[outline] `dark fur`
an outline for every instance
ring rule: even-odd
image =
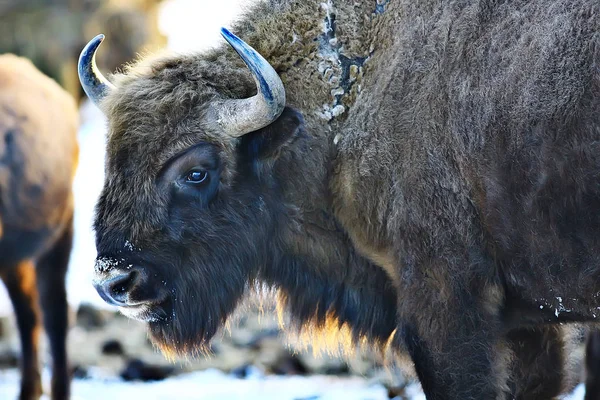
[[[189,354],[206,343],[231,312],[249,285],[262,281],[280,290],[282,304],[301,326],[346,327],[357,338],[385,344],[393,335],[410,353],[428,399],[549,399],[573,385],[567,367],[568,328],[557,323],[594,320],[598,314],[600,177],[599,46],[600,8],[592,0],[472,1],[390,1],[375,8],[375,2],[273,0],[259,5],[238,23],[236,31],[267,58],[279,72],[286,86],[289,107],[275,123],[240,140],[227,138],[203,114],[213,98],[241,98],[254,94],[254,83],[238,57],[227,46],[201,54],[144,60],[114,79],[118,88],[102,102],[110,127],[105,187],[97,209],[98,277],[131,264],[144,278],[131,296],[152,302],[151,336],[165,350]],[[213,166],[211,179],[219,182],[216,190],[180,193],[172,183],[186,173],[186,159]]]
[[[72,240],[73,202],[71,184],[77,162],[78,147],[76,142],[77,112],[73,99],[53,81],[41,73],[27,60],[4,54],[0,60],[0,276],[6,286],[14,308],[20,333],[22,349],[22,382],[20,399],[38,399],[42,391],[38,353],[38,343],[42,320],[48,336],[53,360],[52,399],[68,399],[70,379],[67,363],[66,345],[68,314],[65,280]]]
[[[586,371],[586,391],[584,400],[596,400],[600,399],[600,331],[596,330],[589,334],[586,345],[586,355],[585,359]]]

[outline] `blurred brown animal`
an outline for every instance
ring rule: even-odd
[[[49,339],[53,361],[52,399],[56,400],[69,398],[69,376],[67,364],[66,343],[68,324],[68,310],[65,286],[65,277],[72,243],[73,227],[73,209],[72,182],[76,167],[78,154],[76,135],[78,122],[77,111],[74,101],[59,85],[36,69],[30,61],[13,55],[1,55],[0,63],[0,275],[10,295],[19,329],[22,348],[21,372],[22,376],[20,400],[38,399],[42,392],[38,348],[41,323],[40,306],[43,313],[43,321]]]

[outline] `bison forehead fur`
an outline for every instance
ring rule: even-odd
[[[558,323],[593,320],[598,313],[599,187],[599,42],[600,10],[596,1],[410,1],[366,2],[336,1],[280,1],[260,2],[235,26],[236,33],[261,53],[278,72],[286,88],[287,108],[271,125],[236,139],[225,136],[207,115],[211,103],[254,96],[255,84],[239,57],[227,46],[193,56],[161,56],[141,61],[112,80],[116,87],[100,103],[110,122],[106,184],[97,211],[98,281],[129,294],[112,298],[127,314],[147,320],[154,338],[164,350],[188,353],[204,345],[229,315],[247,288],[263,282],[279,290],[281,303],[301,327],[347,327],[355,341],[364,337],[375,343],[390,343],[409,352],[428,399],[499,398],[508,392],[516,398],[551,398],[570,385],[565,347],[570,337]]]

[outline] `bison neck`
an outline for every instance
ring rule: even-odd
[[[285,85],[288,105],[301,111],[305,119],[307,136],[287,147],[275,164],[273,175],[279,177],[278,185],[283,197],[279,203],[285,204],[276,233],[280,240],[272,242],[269,259],[259,273],[259,278],[280,290],[281,305],[288,310],[299,328],[314,327],[330,332],[343,327],[355,342],[362,337],[378,343],[386,342],[396,327],[396,296],[393,284],[384,270],[361,255],[335,217],[335,208],[330,181],[336,170],[336,150],[333,138],[343,132],[355,100],[360,94],[365,71],[381,43],[374,34],[385,19],[385,7],[371,2],[357,2],[349,0],[308,0],[303,2],[280,0],[258,3],[233,30],[268,60],[280,75]],[[247,69],[231,49],[223,46],[217,53],[242,69]]]
[[[303,333],[314,334],[309,338],[313,344],[320,341],[314,335],[321,335],[335,346],[344,343],[352,345],[364,339],[373,344],[380,345],[386,344],[396,327],[396,295],[392,283],[383,271],[353,251],[345,235],[327,230],[323,227],[311,226],[304,233],[299,235],[285,248],[276,250],[276,258],[261,271],[260,278],[268,284],[278,289],[279,308],[288,312],[293,326]],[[343,341],[338,334],[344,335]]]
[[[370,226],[368,232],[360,228],[375,221],[372,215],[365,216],[357,197],[362,195],[352,191],[361,177],[355,166],[347,162],[348,154],[339,154],[335,144],[353,136],[368,136],[372,127],[365,122],[374,114],[378,114],[375,106],[379,101],[370,97],[374,84],[386,86],[390,71],[381,71],[381,64],[388,66],[394,28],[400,11],[398,5],[392,3],[358,2],[351,0],[308,0],[300,2],[288,0],[278,0],[257,4],[236,27],[236,31],[272,64],[284,81],[288,105],[302,112],[311,141],[309,150],[295,149],[295,156],[282,163],[287,169],[281,173],[295,185],[284,189],[291,199],[305,198],[300,206],[305,216],[322,198],[328,198],[328,203],[317,206],[339,221],[352,240],[352,252],[358,252],[383,269],[393,280],[397,274],[388,240],[381,236],[385,230],[380,226]],[[229,58],[238,62],[237,54],[227,48]],[[386,183],[373,180],[374,187],[385,187]],[[298,170],[300,164],[307,169]]]
[[[270,245],[269,252],[272,256],[259,273],[259,279],[279,290],[281,306],[288,311],[293,322],[304,331],[323,333],[329,338],[338,337],[331,334],[341,329],[351,340],[346,343],[355,343],[360,339],[366,338],[369,342],[383,344],[387,342],[396,327],[396,294],[392,282],[384,271],[361,255],[354,246],[341,225],[334,216],[332,195],[329,182],[335,169],[335,148],[330,141],[313,136],[299,140],[284,152],[275,165],[274,176],[280,177],[278,184],[282,198],[276,202],[282,206],[273,236],[278,237]]]

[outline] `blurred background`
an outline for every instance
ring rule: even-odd
[[[86,42],[100,32],[107,36],[96,61],[104,73],[114,72],[139,56],[165,49],[175,52],[197,51],[220,43],[219,28],[230,24],[253,0],[221,0],[214,2],[194,0],[0,0],[0,53],[13,53],[28,58],[43,72],[54,79],[77,100],[80,108],[80,126],[78,136],[80,151],[79,164],[74,184],[75,204],[75,237],[67,281],[68,293],[71,310],[71,329],[69,335],[69,356],[73,370],[73,399],[125,398],[133,396],[151,399],[370,399],[416,399],[420,397],[419,387],[407,380],[390,364],[383,368],[381,359],[365,350],[357,351],[355,355],[343,358],[336,355],[317,354],[289,343],[280,331],[274,313],[250,305],[242,307],[231,326],[214,340],[210,354],[195,360],[166,361],[153,347],[147,338],[143,324],[121,317],[101,300],[90,283],[96,253],[91,229],[94,205],[102,187],[105,137],[105,120],[98,110],[85,99],[77,77],[77,59]],[[19,385],[18,361],[20,344],[11,305],[4,288],[0,284],[0,399],[17,398]],[[43,349],[45,392],[49,390],[49,356],[44,336]]]

